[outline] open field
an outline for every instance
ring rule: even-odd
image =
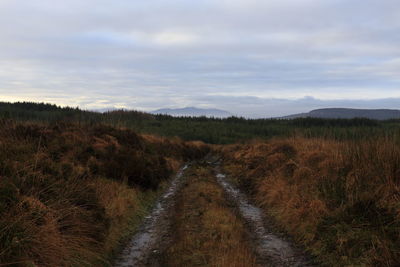
[[[304,248],[321,266],[398,266],[400,256],[400,127],[398,121],[344,120],[247,120],[240,118],[230,118],[225,120],[201,118],[177,118],[122,111],[102,114],[39,104],[24,104],[1,106],[0,130],[0,266],[110,266],[133,235],[142,229],[141,225],[170,183],[170,179],[183,164],[201,159],[211,152],[217,158],[222,158],[222,169],[233,184],[261,209],[268,223],[272,222],[271,231],[282,232],[295,247]],[[198,264],[217,266],[262,266],[248,222],[238,213],[238,209],[217,181],[213,169],[203,162],[188,170],[182,190],[178,190],[170,205],[175,215],[167,218],[171,223],[169,246],[159,250],[158,259],[166,266],[188,266]],[[202,140],[215,144],[208,144],[195,140]]]

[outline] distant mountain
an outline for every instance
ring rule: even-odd
[[[103,108],[91,109],[90,111],[98,112],[100,113],[111,112],[116,110],[120,110],[118,108],[112,107],[106,107],[108,108]]]
[[[307,113],[303,113],[291,115],[282,117],[286,119],[303,118],[309,117],[316,118],[341,118],[345,119],[358,118],[365,118],[379,120],[396,119],[400,119],[400,110],[386,109],[361,109],[339,108],[327,108],[323,109],[319,109],[313,110]]]
[[[204,116],[209,117],[224,118],[232,116],[232,114],[226,111],[218,109],[204,109],[192,107],[184,107],[186,108],[170,109],[168,108],[164,109],[160,109],[150,112],[153,114],[161,114],[175,116],[186,116],[186,117],[190,116],[195,117]]]

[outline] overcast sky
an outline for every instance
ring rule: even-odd
[[[400,108],[400,5],[399,0],[178,0],[0,0],[0,101],[42,101],[91,109],[107,107],[115,107],[145,110],[191,106],[221,108],[236,114],[253,117],[285,115],[325,107]]]

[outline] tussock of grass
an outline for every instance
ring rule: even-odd
[[[400,150],[396,142],[388,139],[382,139],[357,142],[342,142],[314,139],[291,138],[293,139],[275,140],[265,143],[255,143],[247,145],[226,147],[222,149],[225,156],[226,170],[236,175],[240,184],[250,192],[267,213],[276,218],[277,222],[299,242],[303,244],[325,264],[331,266],[363,265],[372,266],[395,266],[400,264],[400,186],[399,182],[400,166]]]
[[[235,215],[224,197],[222,189],[218,186],[209,170],[199,167],[192,170],[188,183],[183,189],[181,194],[179,195],[174,228],[175,239],[172,245],[167,251],[164,256],[165,266],[219,266],[223,267],[240,266],[257,266],[255,262],[255,257],[250,249],[245,237],[245,233],[243,222]]]
[[[202,144],[185,143],[179,140],[168,140],[157,137],[143,137],[130,130],[117,129],[103,126],[82,126],[71,124],[40,125],[15,123],[9,120],[0,120],[0,261],[1,265],[28,266],[95,266],[108,265],[111,256],[137,225],[157,194],[160,187],[179,166],[184,159],[194,158],[207,153],[207,148]]]

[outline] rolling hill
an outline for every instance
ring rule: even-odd
[[[282,118],[288,119],[303,118],[309,117],[312,118],[323,118],[344,119],[361,118],[365,118],[379,120],[397,119],[400,118],[400,110],[386,109],[362,109],[340,108],[327,108],[323,109],[319,109],[313,110],[307,113],[302,113],[286,116]]]

